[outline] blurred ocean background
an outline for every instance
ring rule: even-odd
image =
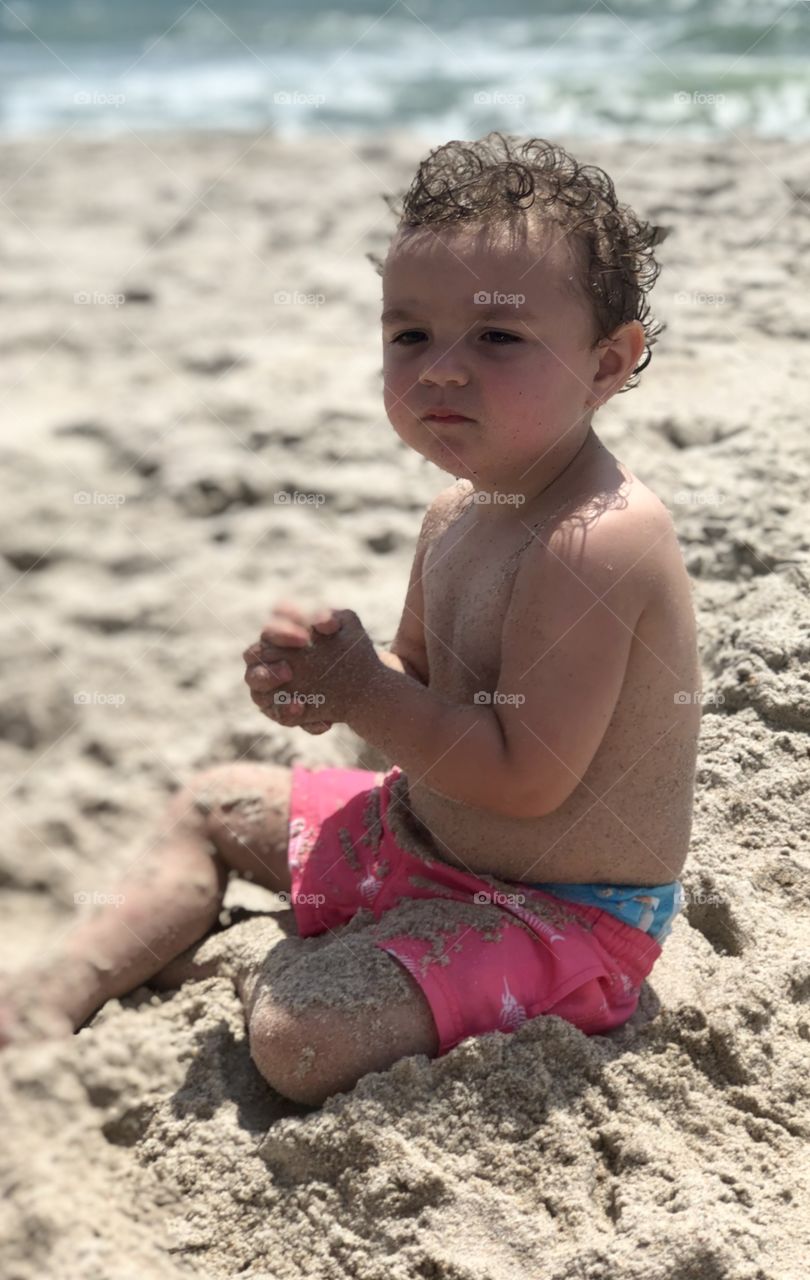
[[[493,127],[523,134],[653,138],[671,129],[675,137],[720,138],[729,130],[761,136],[810,136],[810,2],[801,0],[597,0],[396,0],[392,3],[346,0],[338,6],[315,0],[193,0],[0,0],[0,128],[7,137],[65,129],[101,134],[150,129],[270,130],[289,137],[331,129],[342,135],[401,127],[430,138],[475,137]]]

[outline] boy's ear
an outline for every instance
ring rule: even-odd
[[[641,359],[646,343],[645,331],[640,321],[634,320],[621,325],[608,337],[601,340],[597,345],[600,355],[600,362],[592,384],[594,408],[601,405],[623,386]]]

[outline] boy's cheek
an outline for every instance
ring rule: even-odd
[[[391,419],[397,414],[406,414],[406,400],[408,389],[408,383],[386,376],[383,386],[383,404],[388,415]]]
[[[418,430],[419,425],[417,421],[415,411],[410,409],[407,404],[394,393],[384,395],[384,407],[389,421],[400,437],[408,443],[412,442],[414,435]],[[402,388],[403,397],[407,397],[408,391],[407,387]]]
[[[416,421],[413,416],[403,412],[401,406],[399,412],[395,410],[388,415],[395,432],[399,439],[412,450],[429,460],[435,461],[434,456],[438,442],[425,425]]]

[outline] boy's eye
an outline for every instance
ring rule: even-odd
[[[489,336],[495,338],[506,339],[506,344],[514,342],[520,343],[522,339],[516,335],[511,334],[501,331],[487,331],[480,336],[484,337]],[[498,342],[493,345],[505,345],[499,342]]]
[[[498,341],[492,343],[491,345],[507,345],[511,343],[520,343],[522,340],[519,336],[507,333],[503,331],[489,330],[480,335],[482,338],[487,337],[506,340],[504,342]],[[419,338],[424,336],[423,331],[415,330],[410,330],[398,335],[391,340],[392,344],[403,343],[403,339],[411,338],[415,336]],[[404,345],[413,345],[409,342],[405,342]]]

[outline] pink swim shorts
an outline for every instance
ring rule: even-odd
[[[463,871],[441,859],[403,849],[392,833],[389,817],[393,785],[402,772],[397,766],[386,772],[338,768],[314,770],[293,766],[288,850],[293,904],[299,935],[306,937],[341,927],[361,909],[368,910],[376,945],[396,958],[418,983],[432,1010],[443,1055],[465,1038],[494,1031],[511,1032],[534,1016],[553,1014],[564,1018],[588,1035],[606,1032],[626,1022],[637,1006],[641,985],[662,952],[653,937],[598,908],[563,901],[527,885]],[[447,930],[432,938],[394,934],[385,926],[385,913],[405,899],[452,899],[480,909],[481,927],[467,911],[461,924],[458,912],[449,912]],[[393,797],[394,805],[408,792],[399,787]]]

